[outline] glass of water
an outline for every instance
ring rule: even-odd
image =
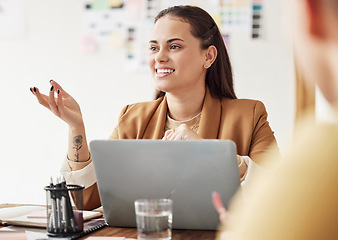
[[[135,207],[136,219],[138,231],[138,239],[145,240],[152,240],[156,239],[163,240],[171,240],[171,236],[172,234],[171,230],[172,224],[172,216],[173,200],[164,198],[166,199],[139,199],[135,201]]]

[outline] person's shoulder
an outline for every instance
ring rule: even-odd
[[[302,119],[297,121],[294,127],[293,141],[295,146],[298,142],[300,148],[305,141],[310,145],[325,148],[331,148],[331,150],[338,151],[338,147],[335,147],[338,140],[338,122],[317,122],[313,116],[306,116]],[[320,141],[320,139],[325,139],[325,141]],[[293,145],[289,148],[294,147]]]
[[[128,105],[128,108],[131,109],[151,109],[158,106],[163,100],[163,97],[157,99],[156,100],[140,102],[135,103]]]
[[[260,100],[248,99],[222,99],[221,102],[222,114],[224,117],[229,116],[227,117],[232,116],[232,118],[237,119],[245,119],[255,121],[255,122],[263,117],[267,117],[269,115],[268,114],[264,105]]]
[[[236,110],[253,110],[258,111],[256,110],[263,111],[261,110],[265,111],[265,107],[262,101],[258,100],[250,99],[222,99],[221,102],[222,106],[226,109],[228,108]]]
[[[125,106],[122,111],[121,114],[121,115],[130,114],[134,114],[132,113],[139,114],[146,114],[150,112],[152,112],[157,109],[160,104],[162,103],[163,99],[163,97],[162,97],[155,100],[142,102],[133,103]]]

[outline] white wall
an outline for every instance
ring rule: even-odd
[[[81,105],[86,125],[88,140],[97,139],[106,139],[112,131],[122,107],[128,103],[151,100],[153,95],[153,85],[148,72],[131,73],[124,70],[124,50],[104,46],[95,54],[86,54],[81,51],[82,0],[26,0],[26,18],[27,34],[22,38],[7,40],[0,40],[0,77],[1,85],[0,104],[1,108],[0,127],[1,140],[0,203],[45,203],[44,186],[48,184],[50,176],[56,176],[67,151],[67,126],[39,104],[28,88],[35,86],[45,93],[49,91],[49,79],[57,80]],[[246,40],[240,35],[234,35],[230,40],[230,52],[235,74],[235,87],[239,97],[259,99],[265,103],[269,114],[269,120],[279,142],[282,143],[293,122],[294,108],[294,84],[292,54],[283,23],[286,17],[281,11],[282,4],[277,1],[266,1],[266,34],[263,40],[256,41]],[[279,18],[274,18],[278,14]]]
[[[264,1],[264,32],[263,39],[259,40],[248,40],[243,34],[239,34],[232,36],[230,44],[230,54],[234,70],[235,82],[235,88],[239,98],[249,98],[261,100],[265,104],[268,114],[268,119],[282,151],[286,140],[290,136],[294,121],[295,105],[295,82],[292,46],[288,22],[289,17],[287,7],[285,1]]]

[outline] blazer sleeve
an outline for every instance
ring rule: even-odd
[[[96,181],[94,184],[87,188],[83,191],[83,205],[84,210],[91,210],[101,206],[101,201],[99,195],[98,187]],[[109,139],[119,139],[119,124],[117,124],[117,125],[114,129]],[[121,118],[124,115],[128,108],[128,106],[127,104],[122,110],[120,114],[118,122]],[[75,170],[80,170],[78,169],[77,169]],[[91,163],[91,158],[90,161]]]
[[[101,203],[97,186],[95,173],[93,166],[92,159],[91,157],[85,162],[76,162],[72,161],[67,158],[61,169],[61,173],[66,179],[68,183],[77,184],[85,185],[85,189],[83,191],[83,210],[91,210],[101,206]],[[71,196],[74,197],[76,196]]]
[[[266,156],[269,152],[278,150],[277,142],[274,136],[274,133],[271,128],[267,119],[268,114],[263,103],[259,101],[257,101],[254,108],[253,127],[252,138],[250,146],[249,155],[256,163],[261,163]]]

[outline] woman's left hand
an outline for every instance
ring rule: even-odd
[[[185,124],[181,124],[178,128],[169,130],[166,131],[162,140],[185,140],[198,139],[202,139],[199,135],[192,130]]]

